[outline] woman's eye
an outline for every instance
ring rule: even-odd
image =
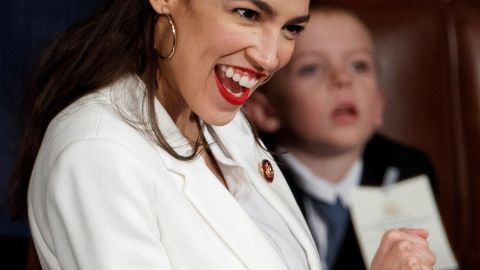
[[[237,14],[246,19],[252,21],[259,21],[260,19],[260,14],[257,12],[253,10],[245,8],[238,8],[233,11],[237,13]]]
[[[295,39],[305,28],[305,26],[299,25],[288,25],[283,28],[287,33],[287,38],[291,39]]]

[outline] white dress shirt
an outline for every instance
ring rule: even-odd
[[[327,269],[325,264],[328,246],[326,225],[318,213],[313,207],[311,197],[329,203],[334,204],[338,197],[343,205],[348,208],[350,203],[349,196],[349,191],[354,187],[359,185],[360,181],[363,164],[361,159],[357,160],[348,171],[343,179],[336,183],[314,175],[312,171],[304,165],[291,153],[282,150],[282,158],[295,173],[298,177],[294,179],[303,192],[309,195],[303,198],[306,219],[313,234],[322,263],[322,268]]]
[[[281,258],[290,270],[309,270],[306,255],[301,246],[292,233],[286,223],[270,204],[261,195],[249,181],[245,181],[245,177],[241,175],[241,170],[239,166],[228,154],[219,142],[212,138],[211,132],[205,127],[204,132],[207,141],[210,145],[210,148],[225,178],[229,190],[234,197],[245,211],[254,221],[263,232]]]

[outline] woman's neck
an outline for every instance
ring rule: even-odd
[[[222,172],[215,158],[209,148],[208,144],[205,140],[199,118],[190,108],[182,97],[179,91],[173,90],[166,82],[162,83],[161,79],[157,79],[157,84],[159,88],[156,95],[160,102],[188,142],[193,146],[200,142],[202,144],[198,149],[198,153],[203,159],[206,165],[223,185],[228,188]]]
[[[198,117],[190,110],[184,110],[173,118],[174,122],[178,128],[191,144],[193,144],[198,141],[202,133]]]
[[[201,133],[200,131],[200,127],[198,124],[198,119],[186,103],[179,91],[170,86],[164,78],[157,75],[157,91],[156,96],[177,127],[187,139],[191,143],[195,143]]]

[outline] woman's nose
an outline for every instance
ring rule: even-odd
[[[257,68],[263,71],[270,72],[276,71],[279,67],[280,63],[280,54],[282,50],[281,48],[282,44],[278,34],[262,32],[257,34],[253,37],[253,41],[252,45],[247,48],[246,51],[247,56],[253,61]]]

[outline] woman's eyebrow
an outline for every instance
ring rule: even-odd
[[[250,2],[256,6],[261,10],[267,14],[268,16],[272,16],[272,17],[276,15],[276,13],[270,4],[264,1],[260,0],[231,0],[234,1],[243,1]],[[309,15],[301,16],[296,18],[290,19],[292,20],[287,21],[287,24],[295,24],[307,22],[309,21],[310,15],[308,14]]]
[[[265,13],[270,16],[274,16],[276,13],[270,4],[264,1],[260,0],[231,0],[234,1],[243,1],[250,2],[256,6]]]

